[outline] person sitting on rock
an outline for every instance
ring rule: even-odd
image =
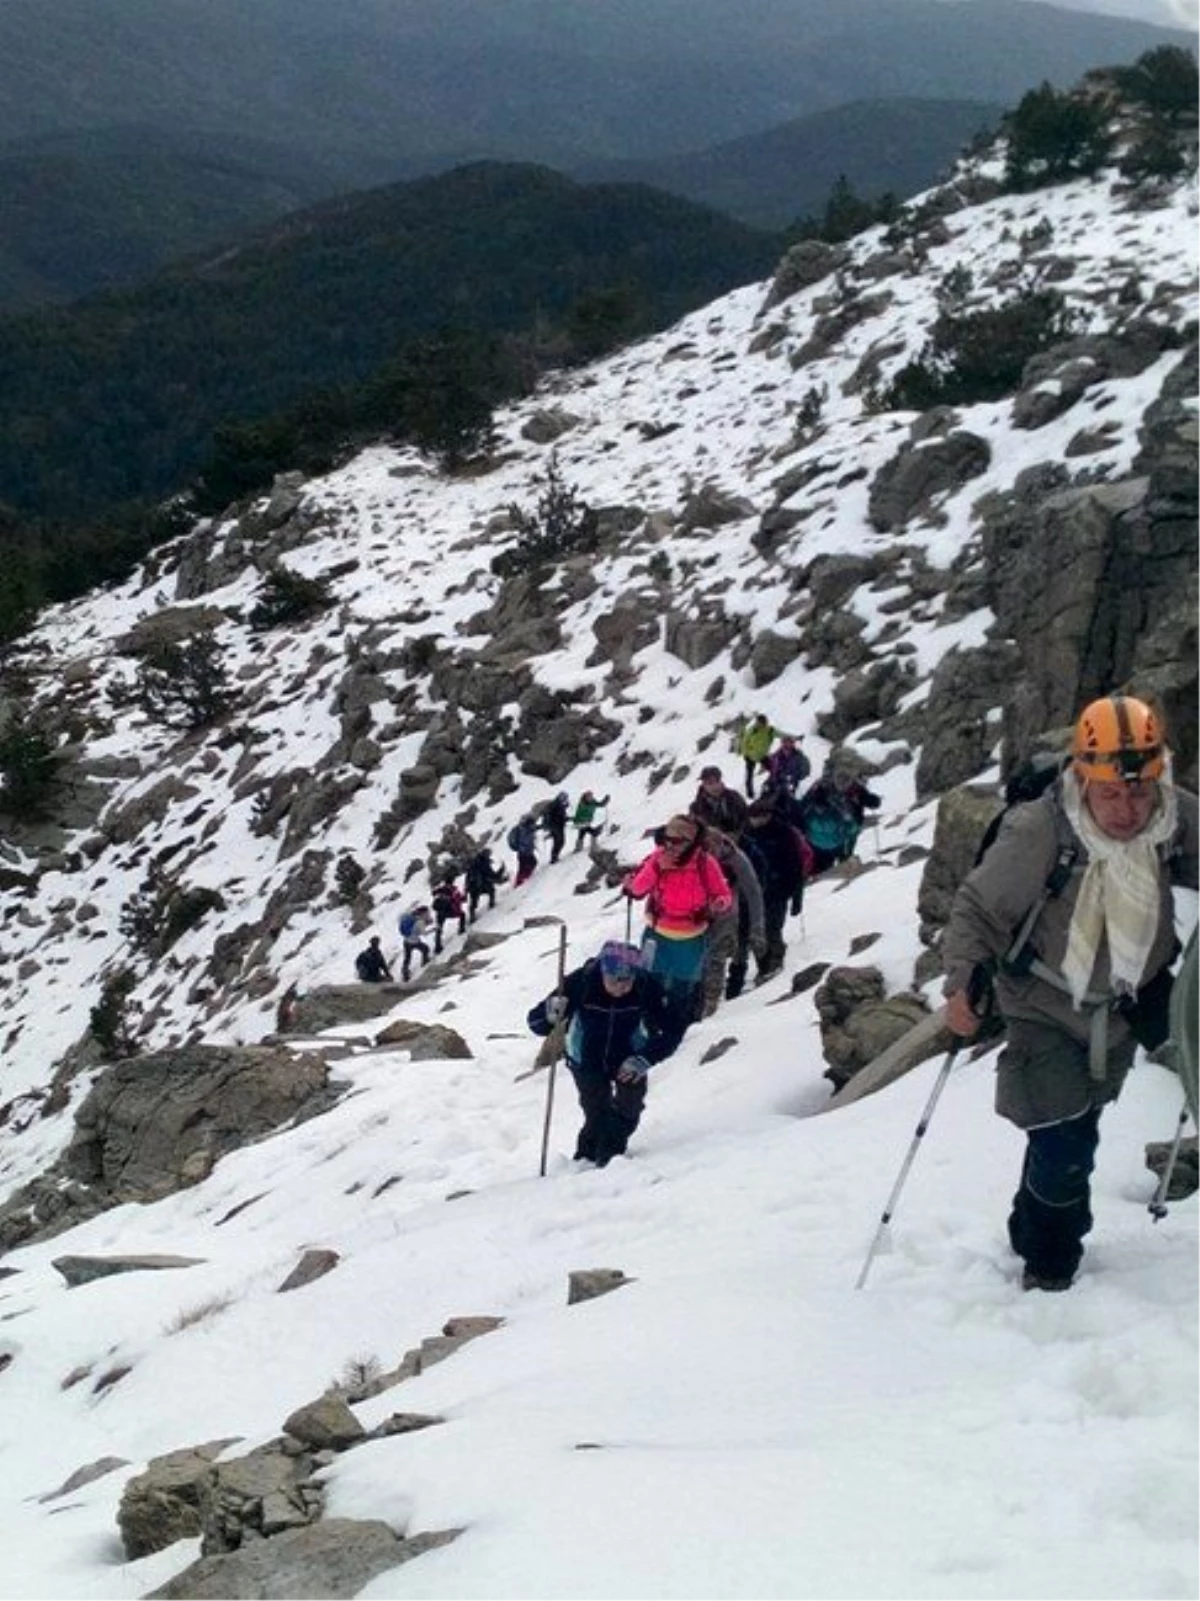
[[[372,936],[367,946],[358,955],[355,962],[357,976],[361,982],[376,983],[392,980],[392,974],[386,959],[383,954],[379,936]]]

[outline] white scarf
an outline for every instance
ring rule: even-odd
[[[1132,840],[1120,841],[1103,833],[1087,808],[1077,776],[1069,769],[1061,779],[1065,815],[1087,851],[1088,861],[1072,916],[1062,968],[1077,1010],[1088,991],[1101,938],[1107,936],[1114,991],[1137,990],[1158,928],[1160,908],[1160,871],[1157,846],[1174,835],[1177,817],[1176,797],[1169,766],[1159,782],[1159,801],[1145,829]]]

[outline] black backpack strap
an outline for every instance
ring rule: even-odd
[[[1019,976],[1028,972],[1037,955],[1030,943],[1033,931],[1049,901],[1060,897],[1066,888],[1079,857],[1080,847],[1070,827],[1057,795],[1052,802],[1057,843],[1055,861],[1036,900],[1021,923],[1000,964],[1006,972]]]

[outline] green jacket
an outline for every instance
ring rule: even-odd
[[[593,823],[597,812],[607,806],[609,798],[606,794],[604,798],[594,798],[589,801],[582,798],[578,801],[572,820],[573,826],[579,828],[590,827]]]
[[[738,747],[739,754],[746,760],[757,762],[762,760],[768,755],[775,737],[775,731],[768,721],[761,724],[748,722],[742,731]]]

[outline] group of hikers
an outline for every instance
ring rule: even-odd
[[[1028,1290],[1063,1291],[1074,1282],[1091,1225],[1090,1188],[1102,1109],[1117,1098],[1138,1047],[1177,1047],[1192,1117],[1196,1116],[1195,932],[1173,1003],[1173,964],[1178,954],[1172,888],[1198,888],[1198,800],[1175,783],[1160,711],[1133,695],[1112,693],[1083,708],[1069,750],[1031,790],[1014,791],[956,894],[942,941],[946,1027],[957,1042],[972,1038],[994,1008],[1006,1035],[998,1067],[995,1111],[1023,1132],[1026,1147],[1007,1227]],[[719,766],[705,766],[690,806],[655,831],[653,849],[621,882],[627,905],[626,933],[570,972],[527,1015],[532,1033],[555,1033],[584,1113],[574,1157],[602,1167],[624,1151],[644,1111],[649,1071],[674,1053],[690,1025],[742,991],[751,953],[761,982],[780,970],[786,917],[801,913],[806,879],[852,853],[866,813],[881,801],[834,757],[820,779],[797,794],[811,768],[796,738],[776,736],[765,718],[755,717],[739,736],[747,794],[726,786]],[[404,975],[431,925],[437,950],[448,921],[464,928],[504,875],[484,849],[467,869],[466,905],[450,879],[405,938]],[[546,824],[556,861],[565,843],[566,796],[558,796],[554,821]],[[587,791],[572,820],[585,831],[605,804]],[[640,940],[631,935],[632,907],[645,907]]]
[[[719,766],[704,765],[690,807],[654,831],[654,848],[622,882],[629,909],[625,940],[608,941],[599,957],[565,976],[561,989],[530,1012],[529,1025],[538,1034],[565,1027],[567,1063],[575,1079],[584,1116],[575,1155],[602,1165],[624,1149],[645,1101],[647,1069],[674,1052],[688,1027],[743,991],[752,955],[760,984],[781,970],[786,949],[783,934],[786,916],[802,914],[805,880],[853,853],[866,813],[881,800],[839,763],[831,760],[821,778],[801,791],[812,767],[796,736],[777,733],[761,713],[750,719],[735,743],[746,765],[747,796],[726,785]],[[509,875],[484,846],[467,863],[462,889],[453,870],[439,876],[430,903],[411,906],[399,918],[402,982],[442,952],[448,926],[464,935],[484,902],[494,909],[497,888]],[[548,837],[551,865],[561,860],[572,827],[576,853],[600,837],[609,798],[585,789],[572,811],[569,794],[560,791],[539,810],[526,811],[505,838],[515,857],[513,887],[526,883],[538,867],[539,833]],[[394,978],[376,935],[355,961],[358,978],[372,984]],[[633,903],[644,904],[644,928],[638,944],[630,933]]]
[[[583,1117],[573,1156],[601,1167],[624,1152],[643,1112],[649,1069],[674,1053],[690,1024],[743,991],[750,954],[755,956],[760,984],[781,970],[785,949],[783,929],[788,914],[801,915],[806,878],[852,853],[867,810],[880,806],[880,798],[836,761],[803,795],[795,791],[812,770],[795,737],[783,736],[775,752],[773,730],[765,752],[753,758],[764,788],[752,801],[726,785],[719,766],[705,765],[688,812],[675,814],[654,835],[654,848],[622,882],[628,904],[643,903],[645,921],[640,940],[607,940],[598,956],[576,968],[527,1015],[530,1029],[543,1037],[560,1028],[563,1056],[575,1082]],[[840,818],[840,832],[818,827],[821,818]],[[819,845],[805,831],[815,819]]]
[[[1089,1192],[1102,1111],[1119,1093],[1137,1048],[1173,1050],[1192,1118],[1196,1118],[1196,932],[1191,935],[1174,995],[1172,965],[1178,953],[1172,887],[1199,887],[1197,797],[1175,784],[1160,714],[1142,699],[1116,693],[1088,704],[1075,724],[1071,750],[1036,797],[1014,796],[956,895],[943,939],[945,1022],[956,1042],[972,1038],[993,1005],[1004,1022],[1005,1040],[998,1067],[995,1111],[1023,1132],[1026,1148],[1006,1227],[1025,1291],[1062,1292],[1074,1283],[1092,1221]],[[705,771],[692,810],[669,819],[653,852],[625,879],[625,894],[646,904],[647,926],[640,944],[612,939],[528,1012],[528,1027],[539,1036],[560,1029],[562,1054],[574,1079],[583,1115],[574,1157],[601,1167],[623,1152],[643,1113],[650,1070],[675,1052],[694,1013],[694,1000],[717,929],[732,922],[746,880],[734,864],[792,825],[792,797],[769,780],[762,796],[748,804],[725,788],[716,769]],[[794,865],[762,879],[764,955],[803,876]]]
[[[460,888],[457,871],[451,868],[438,875],[430,902],[413,905],[399,915],[398,930],[401,942],[401,981],[409,983],[417,960],[422,968],[443,950],[448,926],[455,927],[462,936],[476,920],[482,903],[494,910],[498,886],[508,879],[508,868],[494,860],[491,847],[483,847],[468,860]],[[565,846],[568,823],[576,830],[575,852],[581,851],[587,841],[599,838],[603,825],[602,813],[610,800],[585,789],[572,813],[568,794],[560,792],[537,813],[527,812],[508,833],[507,842],[516,857],[513,887],[523,885],[537,868],[538,830],[549,835],[552,863],[558,863]],[[376,934],[356,957],[355,970],[360,981],[369,983],[392,982],[394,975]]]

